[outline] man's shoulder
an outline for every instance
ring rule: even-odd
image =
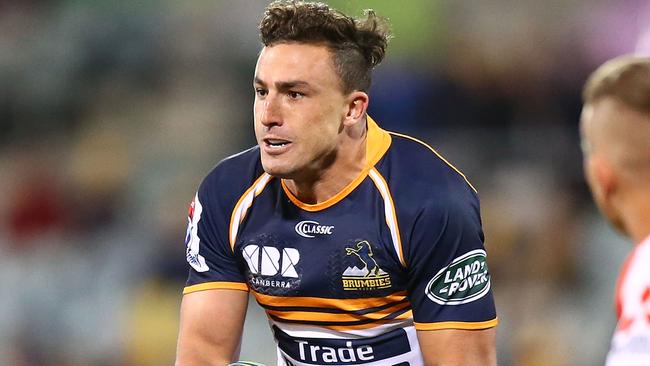
[[[442,224],[429,227],[433,229],[440,229],[445,227],[445,223],[451,217],[457,225],[463,223],[472,227],[480,227],[480,206],[478,196],[474,188],[460,171],[427,144],[409,136],[391,133],[391,144],[390,148],[384,157],[376,166],[377,170],[385,179],[392,198],[393,206],[400,224],[405,230],[401,233],[408,233],[420,222],[426,226],[435,221]],[[410,242],[410,236],[406,234],[404,242]]]
[[[229,156],[222,160],[213,167],[206,176],[201,184],[199,191],[211,197],[229,198],[238,197],[255,182],[256,179],[263,174],[263,169],[261,165],[259,148],[256,146],[239,153]]]
[[[248,149],[227,157],[218,162],[209,172],[206,177],[206,179],[235,179],[233,180],[241,179],[251,173],[261,170],[260,154],[258,145]]]
[[[419,197],[418,201],[429,200],[433,199],[437,201],[444,200],[451,197],[456,198],[463,196],[473,199],[476,195],[476,190],[463,173],[433,148],[421,140],[407,135],[391,132],[391,146],[385,157],[377,166],[378,170],[386,177],[393,193],[399,196],[410,196]]]

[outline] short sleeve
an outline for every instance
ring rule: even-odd
[[[478,199],[473,191],[467,189],[451,193],[440,199],[426,202],[414,221],[407,251],[409,297],[412,304],[416,329],[421,330],[450,329],[484,329],[496,326],[497,322],[490,277],[486,260],[487,256],[484,246],[484,236],[482,232]]]
[[[216,289],[234,289],[247,291],[248,287],[239,267],[228,240],[228,231],[231,209],[227,208],[228,204],[221,202],[223,198],[216,195],[218,188],[210,184],[211,180],[206,178],[191,203],[189,208],[187,232],[185,237],[186,251],[186,259],[190,267],[184,294],[203,290]]]
[[[618,322],[612,340],[606,363],[607,366],[650,365],[650,323],[650,268],[647,264],[650,260],[650,235],[646,240],[637,245],[625,262],[618,281],[616,291]]]

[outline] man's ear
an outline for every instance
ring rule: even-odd
[[[587,178],[592,188],[593,193],[599,201],[604,203],[611,202],[612,196],[617,189],[620,182],[616,171],[610,161],[600,155],[591,156],[587,164]]]
[[[347,98],[347,103],[345,112],[344,125],[349,126],[353,125],[363,118],[365,116],[368,106],[369,102],[369,98],[368,94],[362,91],[353,91]]]

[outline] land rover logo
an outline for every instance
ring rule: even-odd
[[[295,225],[295,229],[296,233],[306,238],[313,238],[317,235],[331,235],[333,230],[334,226],[321,225],[315,221],[301,221]]]
[[[471,302],[481,298],[490,290],[490,278],[487,267],[486,258],[486,252],[480,248],[469,252],[453,260],[449,266],[439,271],[428,283],[425,290],[426,295],[433,301],[441,305],[457,305]]]

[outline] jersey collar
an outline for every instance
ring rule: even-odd
[[[366,160],[366,165],[359,175],[340,191],[335,195],[323,202],[316,204],[307,204],[301,201],[292,194],[283,180],[281,184],[285,193],[294,204],[304,210],[313,212],[323,210],[332,206],[344,199],[349,194],[365,179],[369,172],[381,159],[389,149],[392,140],[390,134],[386,131],[380,128],[376,122],[369,116],[367,116]]]

